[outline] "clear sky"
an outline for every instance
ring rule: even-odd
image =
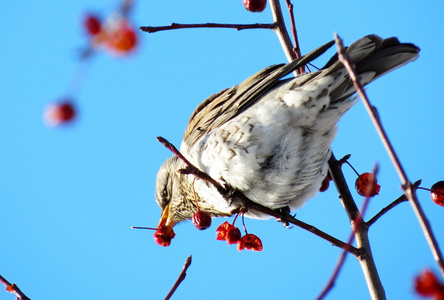
[[[0,5],[0,63],[0,225],[3,235],[0,244],[0,274],[20,286],[31,299],[163,299],[176,279],[188,254],[194,257],[186,279],[177,291],[174,299],[314,299],[327,281],[341,252],[327,242],[299,228],[288,230],[275,221],[247,220],[248,231],[262,238],[264,252],[237,251],[235,247],[215,239],[215,228],[225,220],[215,219],[210,229],[200,232],[189,222],[176,226],[176,237],[167,249],[154,244],[151,231],[131,230],[131,226],[157,226],[160,211],[154,200],[155,177],[159,167],[170,154],[156,139],[159,134],[179,146],[188,119],[194,108],[209,95],[236,84],[268,65],[286,61],[274,32],[265,30],[190,29],[139,35],[141,45],[132,57],[117,59],[103,52],[96,56],[76,97],[79,117],[76,123],[64,128],[49,128],[42,122],[43,111],[49,103],[63,97],[78,66],[77,52],[87,41],[80,25],[85,10],[108,14],[118,5],[117,1],[3,1]],[[398,36],[401,41],[416,43],[422,50],[419,60],[378,80],[367,89],[411,180],[423,179],[425,188],[444,178],[442,69],[444,2],[436,0],[419,2],[407,0],[381,1],[293,1],[303,54],[331,40],[335,31],[348,43],[372,32],[384,37]],[[412,290],[412,278],[425,267],[437,269],[409,203],[404,203],[379,220],[369,231],[376,262],[389,299],[417,299]],[[370,202],[368,218],[401,195],[400,182],[360,102],[341,121],[333,149],[337,157],[350,153],[352,164],[361,172],[370,171],[376,162],[380,164],[381,193]],[[136,3],[132,16],[136,26],[210,22],[233,23],[271,22],[270,8],[260,14],[248,13],[240,1],[141,1]],[[297,217],[343,240],[349,236],[350,226],[333,187],[310,201],[298,212]],[[366,285],[358,262],[350,255],[329,299],[369,299]],[[419,197],[440,242],[444,248],[444,208],[432,204],[428,191],[418,191]],[[356,176],[346,166],[343,170],[352,187]],[[0,299],[14,299],[13,295],[0,291]],[[318,62],[319,67],[333,54],[332,50]],[[363,199],[355,196],[359,206]]]

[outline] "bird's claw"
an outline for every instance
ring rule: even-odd
[[[288,220],[287,221],[287,216],[290,215],[290,208],[287,206],[274,210],[277,211],[281,216],[278,218],[276,218],[277,221],[282,223],[282,224],[285,228],[290,229],[294,227],[295,226],[290,226],[290,224]],[[297,215],[295,214],[293,217],[294,217]]]

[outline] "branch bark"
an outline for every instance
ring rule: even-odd
[[[329,161],[330,173],[338,191],[340,199],[348,215],[350,222],[358,248],[361,252],[361,254],[358,258],[366,280],[370,295],[372,299],[379,299],[381,300],[386,299],[384,289],[378,273],[371,249],[368,234],[368,228],[366,223],[357,221],[362,217],[351,194],[341,169],[341,166],[332,152],[331,157]]]
[[[409,180],[405,171],[389,139],[375,110],[371,104],[361,84],[344,48],[342,41],[336,33],[335,38],[338,48],[339,59],[344,65],[348,72],[357,92],[363,103],[391,160],[400,178],[402,184],[402,188],[406,197],[409,201],[413,209],[423,231],[430,248],[433,256],[438,265],[443,276],[444,276],[444,259],[438,243],[427,218],[418,200],[416,193],[416,189]]]
[[[385,207],[373,217],[368,221],[366,222],[368,227],[372,226],[376,221],[389,211],[395,207],[399,204],[408,200],[404,194],[403,195]],[[416,189],[420,184],[422,180],[419,180],[413,184]]]
[[[274,30],[277,35],[284,52],[288,61],[290,62],[296,59],[297,56],[294,50],[294,47],[289,36],[282,13],[282,11],[279,0],[269,0],[269,2],[271,9],[275,26],[273,30]],[[295,76],[299,75],[299,71],[295,71],[294,74]]]
[[[347,256],[347,252],[343,251],[340,256],[337,263],[335,268],[327,284],[317,299],[318,300],[324,299],[333,287],[338,276],[345,262]],[[370,200],[373,196],[367,196],[361,208],[360,213],[355,221],[355,228],[360,228],[364,222],[363,217],[367,209]],[[347,242],[348,244],[352,244],[356,233],[354,230],[351,233]],[[367,193],[373,190],[376,184],[375,180],[371,185],[367,187]],[[378,169],[377,165],[372,173],[376,176]]]
[[[13,293],[16,297],[17,300],[32,300],[24,294],[19,288],[16,284],[12,284],[6,279],[2,276],[0,274],[0,283],[4,285],[6,287],[6,291]]]
[[[148,33],[154,33],[159,31],[174,30],[178,29],[201,28],[230,28],[238,30],[251,29],[274,29],[277,24],[263,24],[259,23],[253,24],[232,24],[212,23],[192,24],[188,24],[172,23],[167,26],[144,26],[140,27],[140,31],[141,30]]]
[[[165,298],[165,300],[169,300],[176,290],[183,280],[185,279],[187,270],[191,264],[192,260],[192,255],[188,256],[186,260],[182,270],[178,278],[174,284],[172,288]]]

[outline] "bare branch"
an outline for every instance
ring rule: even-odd
[[[169,300],[176,290],[183,280],[185,279],[187,270],[191,264],[192,260],[192,255],[188,256],[181,272],[178,278],[174,284],[172,288],[165,298],[165,300]]]
[[[291,25],[291,31],[293,36],[294,46],[293,50],[296,54],[296,58],[300,58],[302,56],[298,38],[294,15],[293,7],[294,7],[290,0],[286,0],[286,2],[289,13]],[[304,66],[299,69],[299,74],[301,74],[305,72],[305,66]]]
[[[372,218],[368,221],[366,222],[367,226],[368,227],[372,226],[377,220],[390,210],[399,204],[408,200],[404,194],[397,199],[384,208],[379,212]],[[412,185],[416,188],[420,185],[421,181],[422,180],[418,180]]]
[[[144,26],[140,27],[140,31],[141,30],[148,33],[154,33],[159,31],[174,30],[178,29],[201,28],[230,28],[238,30],[251,29],[274,29],[276,26],[276,24],[263,24],[259,23],[253,24],[231,24],[213,23],[191,24],[186,24],[172,23],[168,26]]]
[[[329,280],[321,293],[316,300],[324,299],[325,297],[330,291],[333,287],[338,276],[340,271],[344,265],[347,254],[347,251],[344,250],[341,254],[339,258],[335,268]],[[352,231],[347,242],[348,244],[352,244],[355,236],[357,232],[355,231],[363,225],[365,225],[363,221],[363,217],[367,209],[369,202],[372,197],[368,195],[363,203],[360,211],[361,213],[357,215],[357,219],[355,221],[355,227]],[[372,181],[370,185],[367,188],[367,192],[372,191],[375,187],[377,181]],[[375,167],[372,173],[376,177],[378,170],[378,166]],[[370,194],[369,192],[365,194]]]
[[[334,182],[339,193],[340,200],[346,211],[350,220],[351,225],[357,244],[358,249],[361,251],[361,255],[358,260],[365,276],[370,295],[371,295],[372,299],[386,299],[385,292],[380,279],[372,253],[368,236],[368,228],[364,222],[356,222],[360,217],[360,213],[351,194],[341,169],[341,164],[336,159],[333,152],[329,161],[330,174]]]
[[[430,225],[420,204],[417,198],[416,190],[409,180],[403,167],[388,137],[376,112],[370,102],[361,84],[357,78],[357,74],[352,65],[343,45],[342,41],[336,33],[335,35],[335,39],[338,49],[339,59],[347,70],[360,98],[361,98],[367,111],[394,166],[400,178],[405,195],[411,204],[413,209],[420,224],[435,260],[437,263],[443,276],[444,276],[444,259],[438,243]]]
[[[297,58],[296,53],[293,51],[294,47],[288,34],[285,24],[279,0],[269,0],[270,5],[273,16],[275,26],[274,30],[278,37],[281,45],[283,49],[288,61],[291,62]]]
[[[17,300],[30,300],[19,288],[16,284],[12,284],[2,276],[0,274],[0,283],[4,285],[5,286],[7,291],[13,293],[16,297]]]

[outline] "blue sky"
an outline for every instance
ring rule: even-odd
[[[79,117],[76,123],[64,128],[48,128],[41,118],[46,105],[64,96],[78,64],[77,50],[86,43],[80,24],[84,11],[111,12],[117,5],[117,1],[18,1],[0,3],[0,35],[3,41],[1,49],[0,98],[0,226],[3,231],[0,247],[0,274],[19,285],[31,299],[163,299],[176,279],[187,256],[194,257],[186,279],[176,292],[174,299],[272,299],[285,298],[314,299],[327,281],[341,252],[327,242],[298,228],[287,230],[274,221],[247,220],[248,231],[259,235],[264,245],[264,252],[241,252],[215,239],[215,229],[224,219],[213,220],[211,229],[200,232],[189,222],[176,226],[176,237],[167,249],[154,244],[151,231],[131,230],[130,226],[156,226],[160,211],[154,200],[155,177],[159,167],[170,154],[156,139],[159,134],[179,146],[189,116],[195,107],[209,95],[236,84],[267,65],[285,62],[285,57],[273,32],[264,30],[190,29],[139,35],[140,47],[132,57],[117,59],[102,53],[93,60],[81,89],[76,96]],[[367,89],[411,180],[422,179],[426,188],[443,178],[442,116],[444,111],[442,95],[443,1],[355,1],[326,1],[316,7],[313,2],[293,1],[302,51],[307,52],[331,40],[335,31],[348,43],[372,32],[384,37],[397,36],[403,41],[417,44],[422,50],[419,60],[378,80]],[[376,262],[388,297],[392,299],[417,299],[412,292],[412,280],[417,272],[427,267],[437,269],[409,203],[404,203],[379,220],[369,231]],[[333,149],[337,157],[352,153],[351,162],[360,172],[369,171],[379,162],[381,193],[371,201],[367,217],[372,216],[400,195],[400,182],[360,102],[341,121]],[[248,13],[240,1],[140,1],[134,6],[133,19],[136,26],[210,22],[233,23],[271,22],[270,9],[260,14]],[[298,213],[297,217],[343,240],[349,236],[350,227],[335,190],[331,188],[307,203]],[[350,255],[329,299],[369,299],[365,281],[357,261]],[[444,248],[444,209],[433,204],[427,191],[418,191],[419,198],[440,242]],[[347,166],[343,170],[352,187],[355,179],[353,172]],[[12,295],[2,291],[0,299],[14,299]],[[333,54],[332,50],[317,63],[321,65]],[[363,198],[355,196],[359,206]]]

